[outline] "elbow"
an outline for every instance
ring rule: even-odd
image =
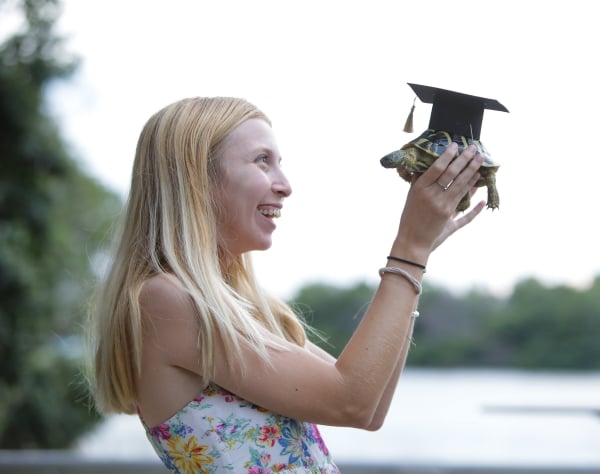
[[[378,415],[376,411],[373,407],[360,405],[355,403],[351,403],[344,407],[339,414],[340,421],[339,425],[370,431],[377,431],[382,427],[384,418]]]
[[[355,404],[346,410],[347,417],[346,419],[351,427],[371,431],[377,431],[383,426],[387,412],[383,410],[381,410],[379,406],[362,405],[362,406]]]
[[[383,417],[368,415],[359,416],[355,414],[351,422],[350,426],[354,428],[360,429],[373,432],[379,430],[383,425],[384,421]]]
[[[382,394],[374,388],[376,384],[363,384],[362,387],[350,387],[340,384],[341,390],[333,390],[329,392],[325,402],[322,407],[328,407],[325,412],[325,416],[328,420],[323,423],[338,426],[342,426],[370,431],[377,431],[382,427],[387,413],[386,404],[381,402]]]
[[[381,428],[382,428],[385,418],[381,416],[375,415],[367,426],[364,427],[365,430],[370,431],[372,432],[377,431]]]

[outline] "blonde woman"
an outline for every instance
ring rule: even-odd
[[[138,413],[157,453],[169,470],[178,473],[204,473],[237,472],[334,473],[338,471],[316,426],[322,424],[377,430],[383,423],[407,355],[424,269],[432,250],[456,230],[468,223],[482,210],[483,202],[459,219],[453,217],[458,201],[476,183],[482,159],[470,148],[453,160],[457,149],[451,147],[430,169],[412,183],[388,261],[382,248],[381,282],[361,323],[337,360],[316,346],[306,336],[305,328],[287,305],[263,291],[254,277],[248,252],[268,249],[282,208],[292,189],[280,166],[280,154],[268,118],[252,104],[236,98],[190,98],[169,105],[150,118],[140,136],[136,152],[129,199],[110,268],[93,306],[91,347],[94,355],[94,393],[98,408],[103,413]],[[436,182],[452,182],[446,190]]]

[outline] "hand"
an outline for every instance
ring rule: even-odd
[[[457,218],[456,208],[458,203],[467,192],[473,192],[474,187],[480,176],[478,170],[484,159],[476,153],[475,147],[468,147],[457,157],[457,144],[451,144],[445,152],[422,174],[413,178],[402,215],[397,239],[397,243],[403,246],[405,251],[420,259],[416,261],[426,261],[431,251],[439,246],[449,236],[473,220],[482,211],[483,203],[478,204],[464,216]]]
[[[482,211],[485,206],[485,201],[481,201],[467,213],[457,218],[455,217],[460,213],[456,212],[453,219],[448,220],[441,233],[434,243],[432,249],[434,250],[446,240],[452,234],[469,223]],[[470,193],[472,197],[476,188],[473,188]]]

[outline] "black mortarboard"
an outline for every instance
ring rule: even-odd
[[[508,112],[507,108],[496,100],[474,96],[438,88],[408,83],[422,102],[433,104],[428,128],[458,134],[476,140],[480,140],[481,126],[485,109]],[[414,106],[408,119],[412,120]]]

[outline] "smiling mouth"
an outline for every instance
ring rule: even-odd
[[[268,209],[259,209],[259,212],[263,215],[270,218],[279,218],[281,215],[281,210],[277,208],[270,208]]]

